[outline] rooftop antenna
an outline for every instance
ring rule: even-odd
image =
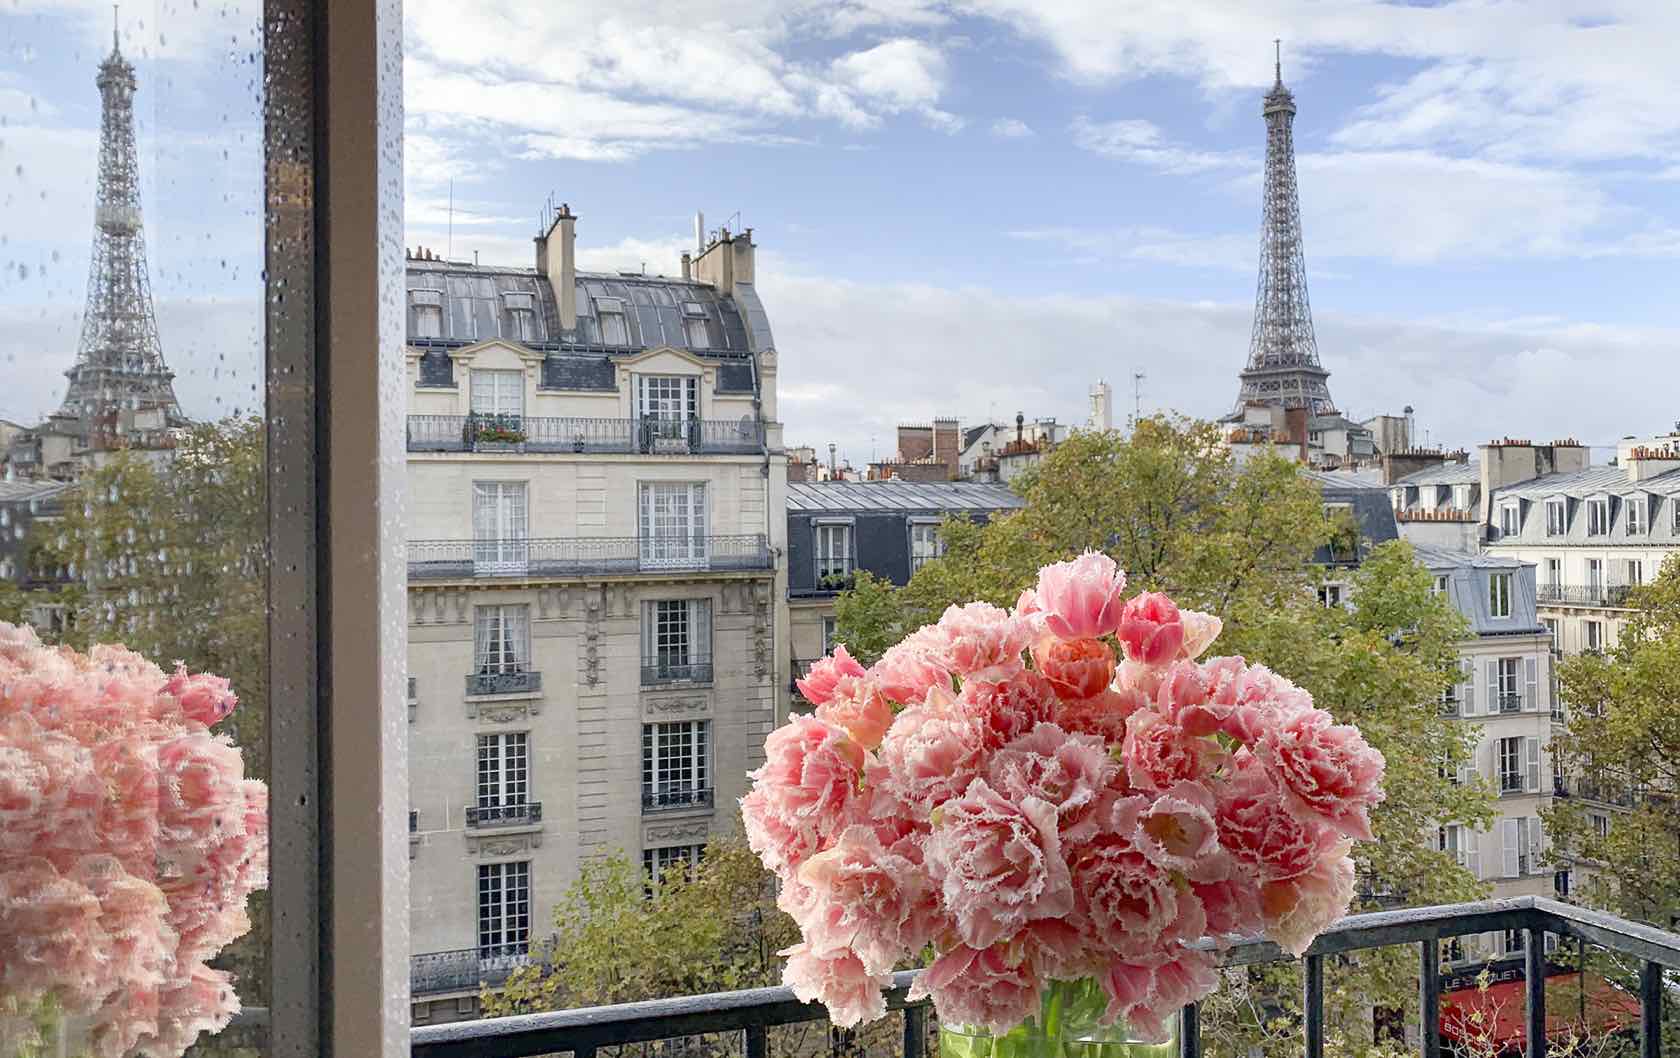
[[[1142,384],[1145,379],[1145,373],[1140,371],[1133,374],[1134,386],[1134,415],[1132,421],[1134,428],[1141,417],[1141,394]]]

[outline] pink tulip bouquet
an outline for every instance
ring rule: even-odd
[[[1337,724],[1292,683],[1237,656],[1199,660],[1222,629],[1219,618],[1178,608],[1161,593],[1124,597],[1125,578],[1112,559],[1090,553],[1045,567],[1011,612],[980,601],[951,608],[864,669],[840,647],[798,684],[816,710],[774,730],[742,808],[750,846],[780,879],[779,904],[799,923],[803,942],[786,951],[785,981],[803,999],[823,1002],[837,1026],[880,1018],[891,972],[931,948],[932,960],[911,995],[931,996],[942,1024],[974,1026],[1000,1036],[1022,1026],[1054,1036],[1082,1003],[1101,1024],[1123,1023],[1136,1040],[1163,1039],[1176,1010],[1216,987],[1217,954],[1199,940],[1263,934],[1297,955],[1348,908],[1355,886],[1351,842],[1372,837],[1368,811],[1382,799],[1383,759],[1353,727]]]
[[[81,1030],[75,1047],[104,1058],[181,1055],[203,1030],[219,1031],[239,1008],[229,973],[206,967],[206,961],[251,927],[244,909],[247,895],[267,884],[267,788],[244,776],[241,752],[225,737],[208,731],[237,705],[227,680],[211,675],[167,674],[143,657],[120,646],[95,646],[87,655],[43,646],[31,630],[0,623],[0,1055],[41,1053],[49,1040]]]

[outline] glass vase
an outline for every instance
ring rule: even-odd
[[[1045,988],[1039,1012],[1006,1034],[996,1036],[982,1026],[941,1023],[939,1033],[940,1058],[1177,1058],[1179,1051],[1179,1017],[1176,1013],[1168,1020],[1168,1037],[1164,1042],[1138,1039],[1122,1018],[1106,1026],[1099,1021],[1107,1005],[1107,995],[1094,979],[1075,981],[1052,981]]]

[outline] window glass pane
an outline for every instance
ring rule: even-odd
[[[269,306],[283,325],[291,303],[308,312],[308,290],[285,305],[270,302],[264,284],[264,87],[268,68],[259,4],[197,5],[128,0],[121,5],[11,4],[0,17],[0,407],[0,622],[30,626],[43,645],[79,651],[122,644],[143,658],[126,677],[98,664],[27,702],[7,700],[0,749],[12,775],[33,773],[43,743],[17,740],[19,710],[65,751],[50,767],[62,789],[99,789],[100,819],[116,809],[130,841],[92,825],[93,805],[7,801],[0,877],[14,878],[34,834],[57,836],[50,857],[56,893],[121,920],[135,950],[161,952],[163,980],[69,973],[75,962],[117,965],[92,926],[58,936],[75,951],[43,968],[56,1001],[0,983],[0,1052],[14,1053],[16,1018],[44,1015],[55,1001],[90,1014],[44,1041],[40,1054],[84,1054],[94,1032],[116,1031],[115,1049],[268,1053],[265,1011],[270,1006],[267,815],[269,675],[269,441],[295,439],[290,420],[268,421],[265,397]],[[127,748],[162,789],[182,792],[218,824],[204,836],[162,818],[167,800],[141,782],[108,783],[95,768]],[[162,689],[178,663],[208,692],[209,709],[192,715]],[[0,979],[27,962],[9,935],[22,894],[12,887],[13,906],[0,910]],[[238,751],[202,787],[185,783],[186,769],[219,756],[222,737]],[[92,724],[78,711],[121,686],[124,710]],[[128,1014],[127,987],[157,1000],[155,1026]],[[172,864],[204,864],[193,885],[172,881]],[[39,672],[46,654],[31,647],[16,662]],[[231,1011],[242,1004],[256,1016],[224,1032]],[[276,565],[274,583],[289,591],[291,572]],[[104,863],[110,886],[94,881],[93,863]]]

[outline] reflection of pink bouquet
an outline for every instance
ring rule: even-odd
[[[122,646],[94,646],[88,655],[43,646],[31,630],[0,623],[0,1053],[13,1054],[35,1038],[37,1024],[65,1014],[88,1026],[91,1051],[98,1055],[179,1055],[205,1030],[218,1031],[239,1008],[230,975],[205,965],[220,949],[250,929],[245,897],[267,884],[267,787],[244,777],[242,755],[226,736],[212,735],[207,726],[226,717],[238,702],[225,679],[178,670],[172,675]]]
[[[1123,1017],[1140,1035],[1160,1037],[1165,1017],[1214,988],[1216,957],[1187,943],[1263,932],[1297,955],[1346,910],[1353,893],[1352,839],[1371,839],[1368,810],[1382,799],[1383,759],[1352,727],[1337,725],[1290,681],[1235,657],[1197,660],[1221,631],[1219,618],[1178,609],[1164,594],[1124,597],[1125,577],[1105,555],[1046,566],[1012,612],[982,602],[952,607],[865,669],[839,648],[799,684],[817,711],[773,731],[743,810],[750,845],[781,879],[780,905],[800,924],[804,942],[787,951],[786,980],[803,999],[820,999],[840,1026],[882,1016],[888,972],[931,945],[935,960],[915,987],[932,996],[941,1020],[1006,1032],[1040,1010],[1040,998],[1053,982],[1095,979],[1108,997],[1106,1021]]]

